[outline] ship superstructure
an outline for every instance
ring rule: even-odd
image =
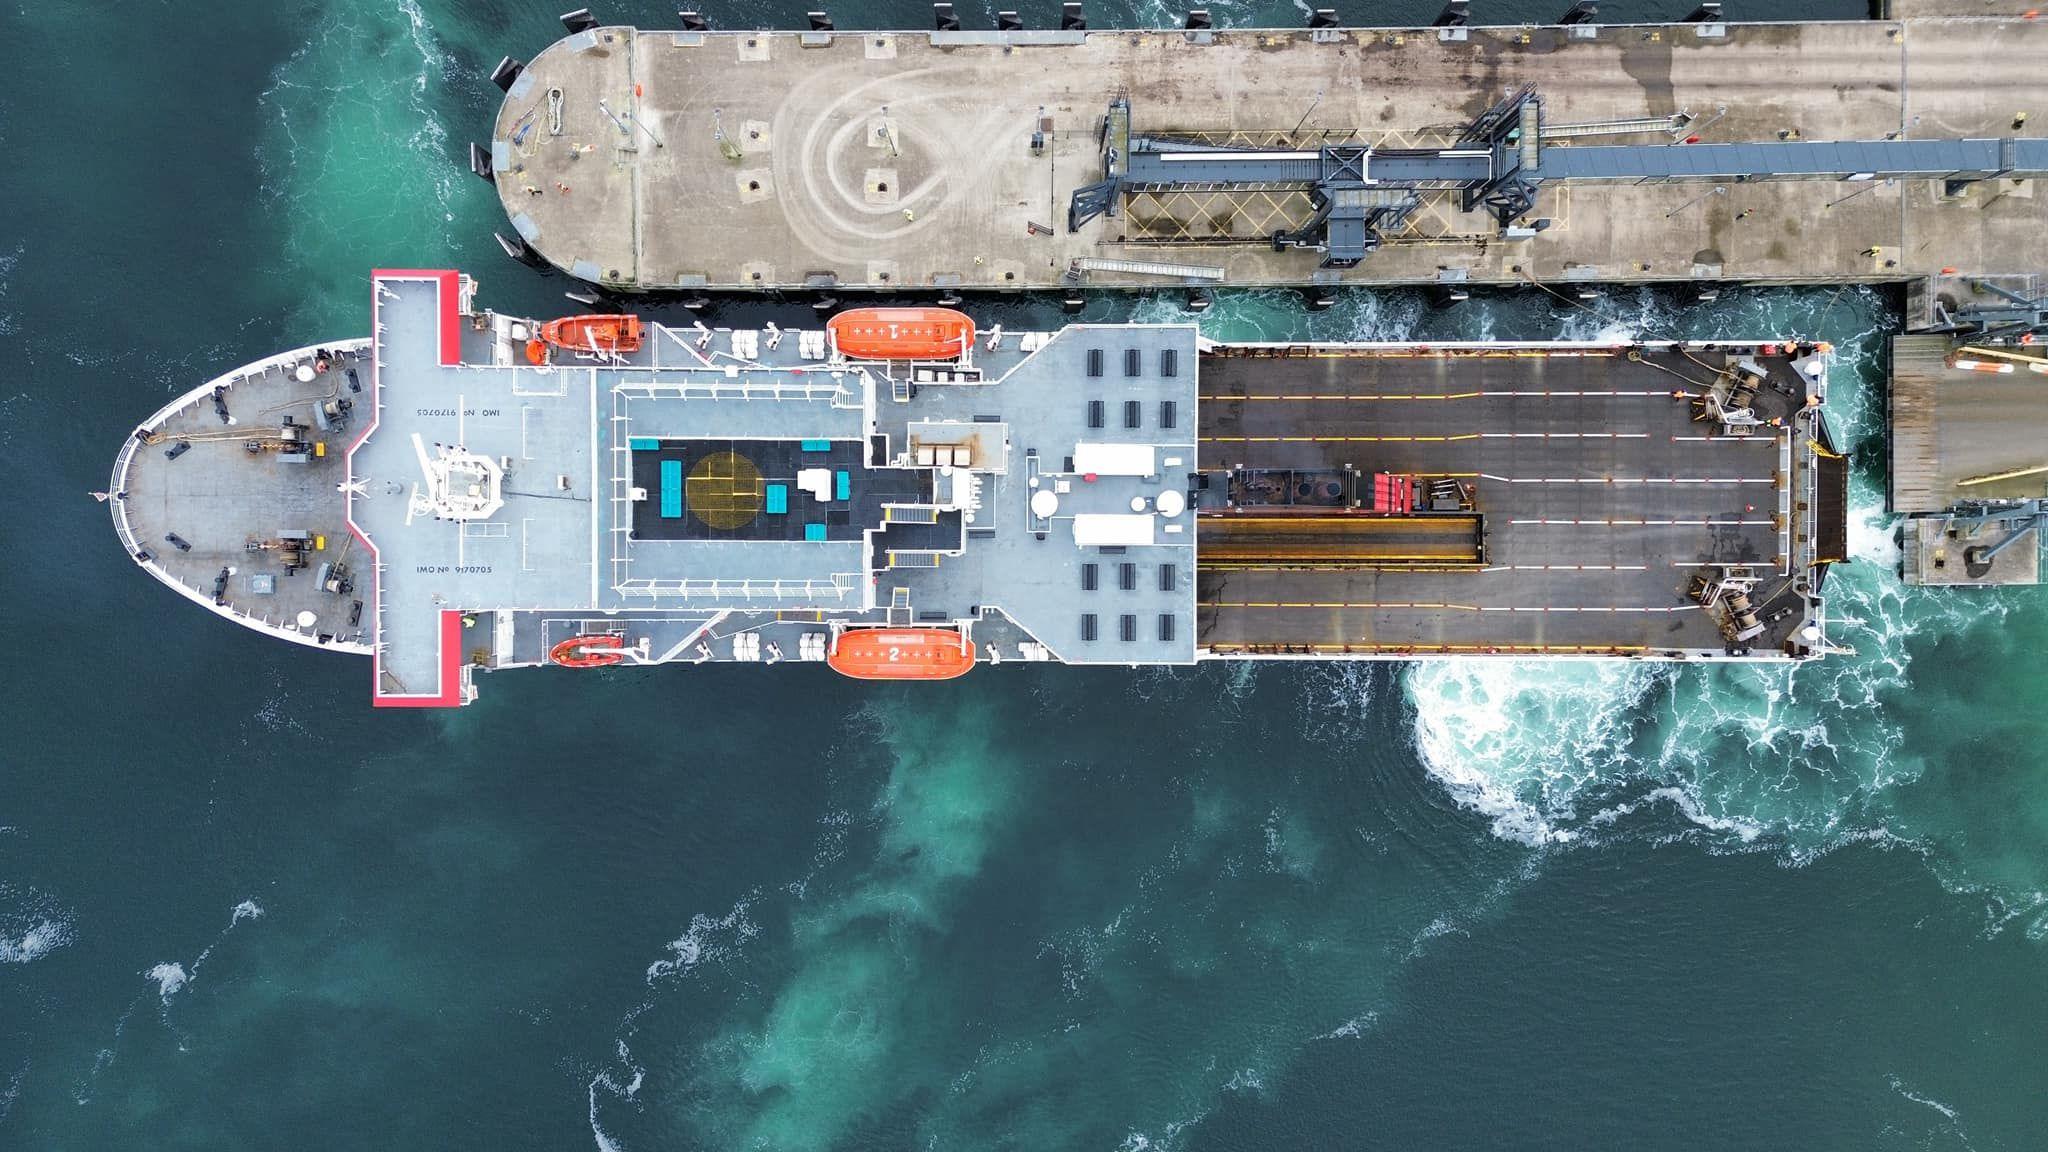
[[[472,699],[475,668],[710,662],[819,662],[864,678],[945,679],[980,663],[1185,664],[1201,659],[1579,655],[1693,660],[1810,658],[1826,650],[1821,580],[1843,552],[1845,471],[1820,414],[1827,350],[1797,343],[1437,345],[1209,343],[1190,325],[1073,325],[1052,333],[976,330],[968,317],[938,309],[860,309],[819,330],[675,328],[617,316],[544,324],[477,309],[472,281],[451,271],[376,272],[372,338],[278,356],[194,390],[139,427],[118,458],[112,489],[117,530],[137,561],[193,599],[275,635],[372,656],[376,704],[445,707]]]

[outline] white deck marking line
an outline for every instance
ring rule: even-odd
[[[1485,432],[1478,434],[1483,438],[1531,438],[1554,439],[1580,439],[1593,438],[1616,439],[1622,438],[1645,439],[1649,437],[1649,433],[1592,432]]]
[[[1593,526],[1772,526],[1772,520],[1743,519],[1723,520],[1697,519],[1565,519],[1529,518],[1509,520],[1511,525]]]
[[[1481,390],[1449,393],[1308,393],[1260,394],[1200,393],[1199,399],[1220,402],[1243,401],[1318,402],[1391,401],[1418,400],[1447,400],[1489,397],[1521,397],[1544,398],[1577,397],[1657,397],[1669,399],[1677,398],[1673,391],[1655,390],[1596,390],[1574,391]]]
[[[1648,570],[1646,565],[1609,565],[1593,564],[1577,565],[1560,564],[1556,565],[1523,565],[1501,566],[1497,568],[1489,568],[1484,571],[1514,570],[1519,571],[1639,571]]]
[[[1679,484],[1714,485],[1773,484],[1777,482],[1774,478],[1724,478],[1604,477],[1547,478],[1508,477],[1482,473],[1480,478],[1496,482],[1531,484],[1583,484],[1616,485]]]
[[[1702,610],[1699,604],[1672,606],[1593,606],[1571,607],[1536,606],[1480,606],[1446,603],[1321,601],[1287,602],[1236,602],[1210,601],[1201,603],[1197,607],[1225,609],[1278,609],[1282,610],[1321,609],[1403,610],[1544,613],[1562,612],[1583,613],[1670,613]]]

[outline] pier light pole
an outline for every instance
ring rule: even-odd
[[[1896,184],[1896,179],[1887,178],[1881,181],[1874,181],[1859,189],[1824,205],[1824,208],[1831,208],[1874,190],[1879,187],[1887,187]]]
[[[605,99],[600,98],[598,102],[600,108],[621,132],[630,138],[635,127],[646,134],[655,144],[657,148],[665,148],[665,143],[654,132],[639,121],[637,117],[629,110],[627,116],[623,118],[612,110]]]
[[[1323,90],[1317,90],[1313,99],[1294,129],[1289,136],[1290,143],[1298,135],[1301,129],[1319,104],[1324,95]]]
[[[742,160],[742,150],[723,132],[721,110],[715,106],[712,111],[714,125],[713,140],[724,158],[732,163]]]
[[[1671,219],[1679,213],[1716,195],[1725,194],[1726,187],[1718,185],[1709,191],[1666,212],[1666,219]]]
[[[879,128],[882,139],[892,158],[900,158],[900,150],[894,126],[889,117],[889,110],[887,104],[879,107],[880,123]]]

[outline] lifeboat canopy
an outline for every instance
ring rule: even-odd
[[[840,633],[827,657],[828,666],[847,676],[865,680],[946,680],[963,675],[974,666],[974,654],[971,642],[960,631],[938,628],[855,628]]]
[[[961,311],[937,307],[861,308],[834,315],[828,326],[835,346],[844,357],[857,360],[948,360],[960,358],[972,347],[977,332],[973,320]]]
[[[544,346],[572,351],[613,354],[638,351],[643,343],[641,319],[634,315],[611,315],[591,314],[554,319],[541,325],[538,338]],[[529,343],[528,354],[530,360],[533,356],[535,349]]]
[[[558,665],[576,668],[600,667],[620,663],[624,658],[622,637],[614,634],[575,635],[554,645],[550,651],[550,661]]]

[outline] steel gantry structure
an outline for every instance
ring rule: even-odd
[[[1116,216],[1125,197],[1144,193],[1261,190],[1308,191],[1313,210],[1305,221],[1267,236],[1276,248],[1298,247],[1322,252],[1324,267],[1353,268],[1416,209],[1425,193],[1455,193],[1462,211],[1486,210],[1504,230],[1530,214],[1546,184],[1921,179],[1943,180],[1949,194],[1982,179],[2048,177],[2048,139],[2005,138],[1808,141],[1795,139],[1742,143],[1545,145],[1542,98],[1526,88],[1494,104],[1443,147],[1379,148],[1356,141],[1299,148],[1220,145],[1188,136],[1138,134],[1132,130],[1132,103],[1124,96],[1111,103],[1100,130],[1104,177],[1072,194],[1067,229],[1075,233],[1099,216]]]

